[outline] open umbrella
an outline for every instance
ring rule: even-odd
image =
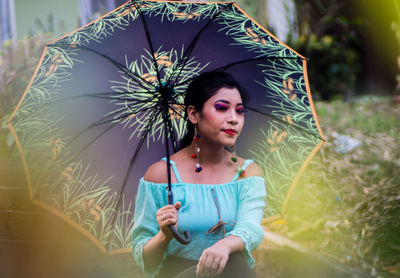
[[[323,141],[313,105],[307,79],[306,59],[284,44],[248,16],[234,3],[146,1],[130,1],[106,15],[63,37],[47,44],[32,80],[9,121],[26,173],[30,196],[34,203],[53,212],[82,232],[106,253],[130,252],[135,196],[138,182],[149,165],[176,150],[179,140],[185,133],[185,125],[183,101],[186,87],[192,79],[204,71],[225,71],[231,73],[250,95],[246,124],[237,145],[239,155],[255,159],[265,175],[268,198],[264,216],[271,219],[282,214],[295,184],[304,168]],[[168,188],[168,201],[172,202],[172,193]]]

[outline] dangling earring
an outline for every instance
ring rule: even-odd
[[[195,131],[194,139],[195,147],[195,152],[196,153],[192,154],[192,158],[195,158],[196,160],[195,168],[195,172],[198,173],[202,171],[202,168],[199,163],[199,158],[200,148],[198,142],[200,138],[200,136],[197,132],[197,130],[196,125],[194,129]]]
[[[232,153],[231,161],[236,164],[237,162],[236,151],[236,147],[234,144],[233,146],[231,154]],[[236,165],[235,164],[236,170],[239,174],[240,177],[242,177],[246,174],[245,170],[241,169]]]
[[[235,144],[232,149],[232,157],[231,158],[232,162],[236,163],[237,161],[236,153],[236,149]]]

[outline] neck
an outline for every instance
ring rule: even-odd
[[[206,141],[202,138],[199,143],[198,146],[200,147],[199,162],[200,164],[205,165],[217,164],[221,162],[226,162],[227,153],[223,145],[221,145],[210,143]],[[190,150],[195,150],[195,142],[193,141],[190,146]]]

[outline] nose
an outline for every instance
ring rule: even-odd
[[[235,110],[233,109],[234,110],[230,110],[230,111],[227,121],[229,124],[236,125],[238,124],[238,117]]]

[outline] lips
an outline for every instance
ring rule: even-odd
[[[227,130],[222,130],[229,135],[236,135],[237,131],[236,133],[236,130],[232,129],[225,129]]]

